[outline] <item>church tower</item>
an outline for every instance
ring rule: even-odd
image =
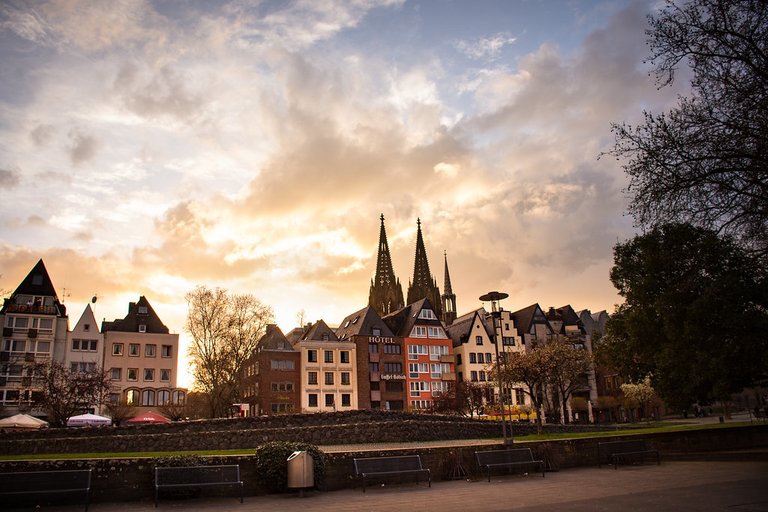
[[[384,224],[384,217],[382,213],[378,250],[376,274],[371,283],[369,294],[369,305],[382,317],[387,315],[404,307],[402,287],[399,280],[395,276],[392,265]]]
[[[456,296],[452,291],[450,277],[447,260],[447,253],[444,253],[445,262],[444,273],[444,292],[442,295],[442,303],[443,315],[442,320],[446,326],[450,326],[455,320],[457,316],[456,300]]]
[[[407,296],[407,303],[411,304],[423,298],[427,298],[433,306],[435,310],[434,312],[438,318],[442,318],[441,297],[440,292],[435,280],[432,276],[430,271],[425,247],[420,225],[420,219],[417,219],[417,236],[413,280],[409,285]]]

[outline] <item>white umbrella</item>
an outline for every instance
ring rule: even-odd
[[[30,415],[24,414],[17,414],[6,418],[0,419],[0,428],[21,428],[38,429],[48,425],[48,422],[46,422]]]
[[[67,421],[67,427],[103,426],[111,425],[112,421],[110,418],[89,413],[71,417]]]

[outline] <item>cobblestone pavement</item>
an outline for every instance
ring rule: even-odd
[[[752,461],[663,461],[661,465],[621,466],[618,470],[608,467],[582,467],[547,473],[545,478],[535,475],[524,476],[510,475],[494,477],[490,483],[485,480],[433,482],[431,489],[424,483],[372,486],[364,493],[359,489],[324,492],[306,492],[303,497],[296,492],[291,494],[246,497],[242,505],[236,498],[206,498],[187,500],[162,500],[156,510],[152,502],[96,503],[89,508],[90,512],[147,512],[151,511],[218,512],[283,512],[298,510],[303,512],[412,511],[439,511],[443,512],[496,511],[548,512],[559,511],[591,512],[596,511],[625,512],[642,511],[665,512],[679,511],[768,512],[768,460]],[[81,511],[82,507],[41,509],[68,512]]]

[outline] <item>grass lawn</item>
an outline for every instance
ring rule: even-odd
[[[706,424],[692,424],[673,422],[640,423],[612,431],[546,434],[536,435],[515,436],[515,441],[531,441],[599,437],[608,437],[624,435],[713,429],[730,428],[754,425],[755,424],[744,420],[744,422],[737,422]],[[27,460],[44,460],[53,459],[57,460],[72,459],[110,459],[133,458],[149,458],[188,455],[209,456],[250,455],[254,453],[254,448],[244,449],[196,451],[164,452],[77,453],[14,455],[6,455],[0,456],[0,461]]]

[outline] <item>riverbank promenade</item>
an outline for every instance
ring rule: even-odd
[[[433,511],[447,512],[494,511],[548,512],[555,511],[593,512],[674,511],[768,512],[768,451],[752,451],[732,454],[703,455],[699,460],[662,460],[662,465],[620,466],[617,471],[610,467],[582,467],[547,473],[546,477],[507,475],[492,478],[490,483],[484,479],[433,482],[431,489],[425,483],[372,486],[364,493],[358,488],[329,492],[307,491],[302,498],[298,492],[261,496],[246,496],[242,504],[235,498],[207,498],[184,500],[162,500],[156,510],[152,501],[117,503],[93,503],[89,512],[138,512],[161,511],[210,512],[283,512],[294,510],[326,512]],[[82,510],[81,506],[55,510],[63,512]]]

